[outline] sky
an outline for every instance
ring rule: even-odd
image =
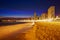
[[[41,15],[42,13],[47,12],[48,8],[51,6],[55,6],[56,8],[56,15],[60,13],[60,1],[58,0],[0,0],[0,16],[15,17],[19,17],[23,16],[21,17],[25,16],[23,17],[28,16],[26,17],[31,16],[35,15],[34,14],[35,11],[37,14],[37,15]]]

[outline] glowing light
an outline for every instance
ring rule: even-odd
[[[34,23],[33,21],[32,25],[36,24]]]
[[[15,22],[32,22],[34,25],[34,22],[51,22],[55,20],[60,19],[60,18],[49,18],[51,19],[47,19],[37,20],[18,20]]]

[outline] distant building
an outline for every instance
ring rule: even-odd
[[[35,11],[34,14],[34,20],[37,20],[38,18],[38,17]]]
[[[48,18],[48,14],[46,12],[45,14],[45,19],[47,19]]]
[[[41,19],[46,19],[46,13],[42,13],[40,17],[38,18]]]
[[[48,19],[53,18],[55,18],[55,6],[51,6],[48,10]]]

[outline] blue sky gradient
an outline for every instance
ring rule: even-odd
[[[38,13],[37,14],[37,15],[41,15],[42,13],[47,12],[48,8],[53,5],[56,6],[56,14],[59,14],[60,13],[60,9],[58,8],[60,8],[60,4],[59,0],[58,1],[56,0],[0,0],[0,16],[17,16],[15,17],[22,16],[33,16],[34,12]]]

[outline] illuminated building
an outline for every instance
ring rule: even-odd
[[[38,18],[36,14],[36,12],[34,12],[34,20],[37,20]]]
[[[48,18],[48,14],[46,12],[45,14],[45,19],[47,19]]]
[[[51,6],[48,10],[48,19],[53,18],[55,18],[55,6]]]
[[[46,14],[44,13],[43,12],[39,18],[40,19],[46,19]]]

